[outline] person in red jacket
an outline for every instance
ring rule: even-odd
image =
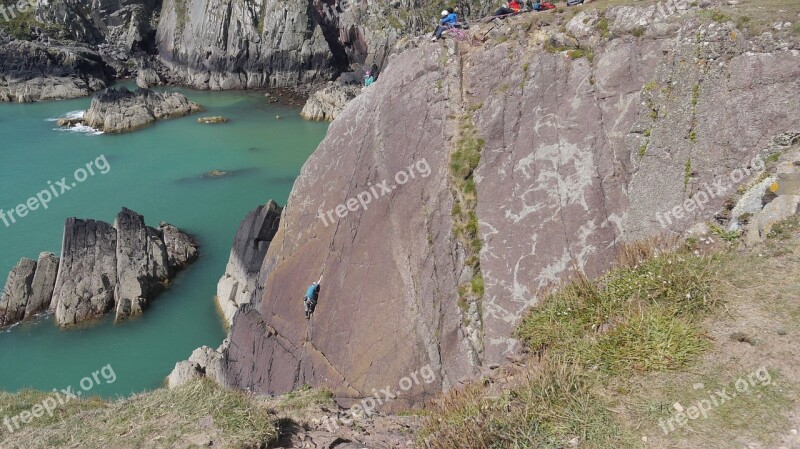
[[[496,16],[515,14],[521,11],[523,5],[516,0],[510,0],[508,4],[504,6],[499,8],[494,14]]]

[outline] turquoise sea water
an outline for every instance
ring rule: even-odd
[[[11,210],[65,176],[70,186],[76,170],[103,156],[110,167],[104,175],[99,171],[49,203],[48,209],[37,209],[7,226],[0,220],[0,283],[4,284],[7,273],[21,257],[36,258],[41,251],[59,253],[65,219],[72,216],[112,221],[123,205],[144,215],[148,225],[156,227],[165,220],[194,235],[201,245],[201,259],[175,279],[170,289],[154,300],[141,318],[115,325],[111,316],[79,329],[60,330],[49,316],[0,332],[0,390],[14,391],[28,387],[44,390],[76,386],[82,378],[110,363],[117,380],[94,387],[90,393],[108,397],[126,395],[160,386],[177,361],[185,359],[200,345],[218,346],[226,335],[213,300],[217,282],[223,273],[237,227],[248,211],[272,198],[284,205],[299,169],[323,138],[328,125],[301,120],[298,110],[270,104],[258,93],[215,93],[178,90],[208,109],[199,115],[160,122],[150,128],[123,135],[99,135],[58,129],[52,119],[89,107],[89,98],[23,105],[0,103],[0,209]],[[196,123],[197,116],[222,115],[232,119],[228,124],[204,125]],[[233,176],[205,179],[202,174],[216,169],[234,172]]]

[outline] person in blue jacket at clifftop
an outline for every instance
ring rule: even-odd
[[[440,38],[442,34],[448,27],[455,26],[458,22],[458,17],[455,12],[451,12],[447,10],[443,10],[441,13],[441,19],[432,39],[433,42]]]

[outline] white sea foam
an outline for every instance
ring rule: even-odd
[[[100,135],[105,133],[95,129],[89,126],[82,124],[78,124],[71,127],[61,127],[55,128],[56,131],[65,132],[71,132],[84,134],[91,135]]]
[[[76,119],[82,119],[84,116],[85,111],[83,110],[74,110],[76,111],[72,111],[68,112],[62,116],[57,118],[49,118],[45,120],[49,122],[54,122],[62,118],[71,119],[69,120]]]

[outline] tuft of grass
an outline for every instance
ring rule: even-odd
[[[741,231],[737,230],[732,231],[728,231],[723,228],[715,223],[709,223],[708,226],[710,230],[722,240],[728,243],[732,243],[738,240],[741,235]]]
[[[306,385],[302,388],[285,394],[278,397],[273,407],[279,411],[290,411],[304,409],[313,406],[326,406],[333,407],[334,403],[333,398],[333,393],[329,390],[325,388],[312,388]]]
[[[613,374],[624,374],[630,372],[671,371],[683,368],[709,347],[708,341],[700,337],[701,331],[698,326],[669,312],[657,308],[647,313],[633,317],[612,329],[607,335],[603,335],[598,341],[595,359],[603,369]]]
[[[692,171],[691,158],[687,158],[684,169],[684,191],[687,187],[692,175]]]
[[[700,336],[693,332],[694,318],[712,308],[710,278],[715,259],[708,256],[696,256],[683,248],[669,252],[649,251],[653,256],[632,266],[622,266],[593,281],[578,273],[572,282],[561,289],[546,295],[539,306],[533,308],[516,329],[515,334],[532,353],[548,352],[563,355],[587,366],[600,365],[616,372],[658,369],[682,366],[703,348]],[[644,354],[659,344],[657,339],[665,336],[672,338],[669,344],[663,343],[663,351],[655,352],[644,362],[635,360],[632,354]],[[633,262],[648,254],[640,251],[628,253],[627,260]],[[629,349],[623,352],[612,351],[615,344],[623,344]],[[653,325],[653,333],[646,333],[647,325]]]
[[[545,359],[541,365],[528,371],[517,385],[494,395],[487,394],[484,386],[478,382],[462,390],[452,392],[436,403],[418,436],[418,446],[436,449],[534,448],[545,447],[563,447],[564,442],[578,436],[582,447],[599,448],[617,447],[631,438],[616,423],[603,398],[595,392],[595,379],[580,366],[561,359]]]
[[[781,240],[789,240],[796,232],[800,231],[800,218],[797,214],[782,221],[775,224],[770,230],[767,235],[768,239]]]
[[[638,26],[631,30],[631,34],[635,37],[639,38],[643,36],[646,32],[646,27],[642,26]]]
[[[731,17],[721,11],[717,10],[712,10],[711,12],[711,16],[710,16],[712,20],[718,23],[725,23],[731,21]]]
[[[638,150],[639,156],[641,158],[643,158],[646,154],[648,147],[648,142],[644,142],[639,148],[639,152]]]
[[[602,16],[598,21],[596,27],[600,34],[600,37],[604,39],[608,38],[610,34],[608,21],[606,17]]]

